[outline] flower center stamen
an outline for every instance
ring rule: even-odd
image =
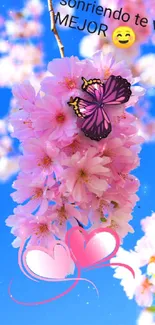
[[[64,224],[62,223],[68,219],[66,212],[64,204],[60,209],[57,209],[58,217],[59,215],[60,225]]]
[[[49,233],[49,229],[47,224],[44,223],[40,223],[40,224],[36,226],[36,228],[35,232],[34,232],[36,236],[40,236],[47,235]]]
[[[32,122],[29,118],[29,120],[23,121],[23,124],[29,126],[27,127],[32,128]]]
[[[143,282],[142,285],[142,289],[141,293],[144,294],[145,290],[147,290],[151,285],[152,287],[152,285],[147,277]]]
[[[88,172],[87,174],[86,170],[82,169],[80,169],[78,175],[79,175],[79,179],[80,179],[85,182],[88,182]]]
[[[52,161],[52,159],[48,156],[43,157],[45,158],[41,158],[43,159],[39,162],[41,163],[38,163],[38,166],[49,167],[51,165]]]
[[[104,79],[107,79],[111,76],[112,72],[111,74],[111,69],[110,68],[106,68],[104,75]]]
[[[149,264],[154,263],[155,263],[155,256],[152,256],[149,261]]]
[[[43,193],[43,190],[39,188],[38,187],[35,191],[35,193],[32,197],[31,199],[37,199],[41,197],[42,197]]]
[[[68,90],[72,90],[76,88],[76,83],[74,79],[67,77],[65,77],[63,82],[59,82],[59,84],[65,86]]]
[[[63,124],[65,120],[66,119],[64,114],[63,113],[59,113],[56,117],[56,121],[60,124]]]
[[[65,77],[67,78],[64,78],[64,83],[65,81],[66,87],[70,90],[71,90],[75,88],[76,88],[76,84],[74,79],[69,78]]]
[[[111,224],[109,228],[113,229],[115,229],[113,230],[118,229],[118,224],[113,220],[111,220]]]

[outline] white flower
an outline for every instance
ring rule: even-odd
[[[99,48],[99,37],[98,37],[94,35],[88,35],[83,37],[80,43],[80,52],[81,56],[85,57],[89,57],[91,58]]]
[[[44,9],[43,3],[39,0],[31,0],[27,1],[27,2],[23,11],[24,14],[30,16],[39,16],[43,13]]]
[[[152,67],[154,67],[155,63],[155,54],[152,53],[150,54],[145,55],[138,59],[137,63],[136,64],[136,68],[141,77],[141,81],[148,86],[155,86],[155,74],[153,73],[152,72]]]
[[[137,242],[137,246],[136,244],[135,250],[138,254],[139,255],[140,265],[141,267],[149,264],[149,263],[153,264],[151,263],[155,262],[155,245],[154,238],[152,237],[148,237],[144,236],[139,240]]]
[[[18,172],[19,168],[18,161],[18,157],[8,158],[6,157],[2,157],[0,160],[0,181],[5,181],[14,174]]]
[[[112,261],[109,262],[114,263],[123,263],[129,265],[134,270],[135,274],[135,279],[129,270],[123,267],[117,266],[119,267],[115,266],[114,265],[115,271],[114,277],[121,280],[121,284],[123,287],[125,292],[129,299],[132,299],[134,296],[137,286],[140,282],[141,271],[139,267],[140,267],[138,254],[132,251],[129,252],[120,247],[118,251],[117,256],[110,260]]]
[[[148,311],[144,310],[145,311],[142,311],[138,319],[137,324],[138,325],[155,325],[155,322],[153,320],[153,313],[152,313]]]

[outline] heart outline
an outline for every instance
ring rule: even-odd
[[[102,262],[106,262],[107,261],[116,255],[120,246],[120,239],[118,235],[113,229],[107,228],[100,228],[96,229],[89,233],[84,229],[80,227],[76,226],[78,227],[74,227],[69,230],[68,231],[65,238],[65,241],[70,250],[70,253],[73,260],[76,265],[81,268],[85,268],[90,267],[94,268],[101,264]],[[73,242],[70,241],[72,235],[76,230],[80,231],[80,233],[84,234],[84,238],[86,247],[90,240],[94,238],[94,234],[95,235],[103,233],[108,233],[112,235],[112,236],[115,240],[115,246],[113,251],[101,260],[92,264],[80,263],[80,262],[76,255],[75,257],[75,251],[74,253],[72,249],[73,247]],[[71,243],[71,248],[70,246]]]

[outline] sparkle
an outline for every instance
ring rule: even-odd
[[[145,185],[144,189],[144,193],[146,193],[147,187]]]

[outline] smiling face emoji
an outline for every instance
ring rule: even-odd
[[[135,34],[133,30],[130,27],[126,26],[121,26],[117,28],[114,31],[112,36],[113,42],[117,47],[122,48],[128,48],[134,44],[135,40]]]

